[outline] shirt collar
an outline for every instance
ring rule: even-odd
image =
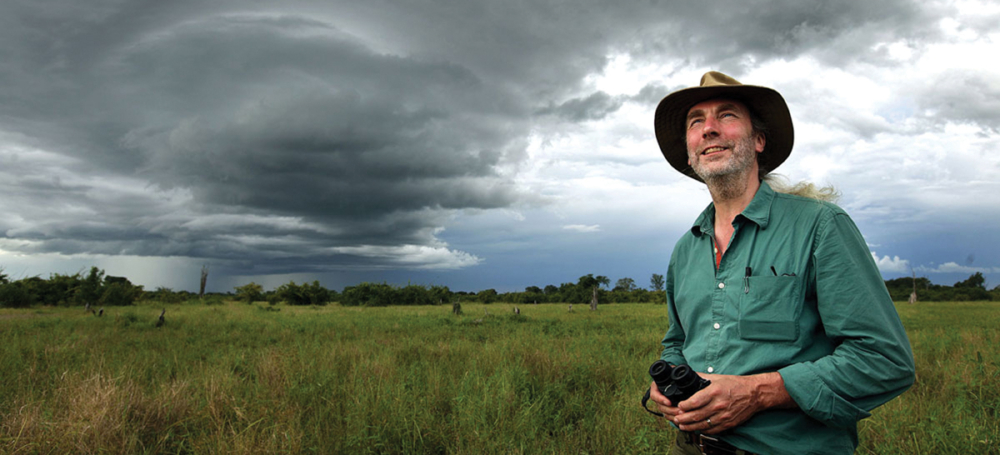
[[[769,221],[770,210],[775,193],[766,181],[761,181],[760,186],[754,197],[748,206],[741,212],[741,216],[757,224],[762,229],[766,229]],[[692,228],[692,233],[698,237],[703,233],[712,233],[713,231],[715,210],[713,202],[702,212],[696,220]]]

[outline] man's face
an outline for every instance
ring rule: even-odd
[[[757,171],[756,154],[763,151],[765,142],[763,136],[753,135],[749,111],[745,105],[737,101],[725,99],[716,99],[702,102],[694,106],[689,110],[686,122],[686,140],[689,163],[697,174],[706,182],[711,179],[745,171],[751,167],[755,176]]]

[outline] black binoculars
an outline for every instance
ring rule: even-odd
[[[651,365],[649,372],[659,392],[669,399],[674,406],[689,398],[698,391],[708,386],[711,382],[701,377],[687,365],[679,365],[672,368],[665,360],[658,360]],[[648,388],[642,400],[642,406],[649,412],[662,417],[662,414],[652,411],[645,407],[650,395]]]

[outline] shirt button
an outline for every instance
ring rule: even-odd
[[[720,282],[718,285],[719,289],[724,289],[725,285],[724,283]]]
[[[707,370],[708,373],[712,373],[714,372],[714,368],[712,367],[708,367]]]
[[[719,323],[715,323],[713,326],[716,330],[720,329],[721,325]]]

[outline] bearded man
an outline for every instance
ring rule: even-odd
[[[822,197],[805,197],[776,190],[769,174],[791,154],[794,135],[790,113],[782,96],[770,88],[746,85],[718,72],[704,74],[699,86],[673,92],[661,101],[655,115],[656,136],[663,155],[678,172],[706,184],[713,200],[673,248],[666,279],[669,321],[660,358],[672,365],[687,364],[712,384],[680,403],[672,403],[651,384],[650,396],[662,413],[679,431],[671,454],[726,453],[850,454],[858,446],[857,421],[870,416],[869,411],[904,392],[914,382],[914,363],[908,338],[867,245],[855,224],[843,210]]]

